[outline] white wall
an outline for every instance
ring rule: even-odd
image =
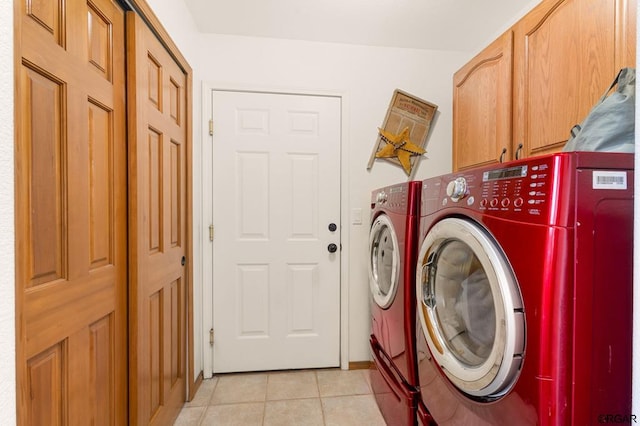
[[[15,367],[15,305],[14,290],[15,286],[14,219],[14,173],[13,142],[14,138],[13,115],[13,3],[4,0],[0,5],[0,91],[2,98],[0,105],[0,171],[0,245],[2,252],[0,259],[0,325],[0,387],[0,425],[14,425],[16,420]]]
[[[448,172],[451,168],[451,124],[452,74],[468,55],[450,52],[368,47],[338,44],[203,34],[201,38],[201,76],[212,88],[231,88],[341,94],[345,101],[343,155],[346,189],[343,199],[349,202],[341,207],[349,214],[352,209],[362,209],[363,225],[343,224],[343,248],[347,248],[348,279],[341,284],[348,289],[349,361],[369,360],[368,338],[370,325],[367,259],[369,203],[371,190],[389,184],[408,180],[402,169],[387,162],[377,160],[370,172],[365,170],[377,136],[377,127],[382,125],[393,91],[398,88],[438,105],[439,110],[427,148],[428,155],[419,165],[414,179],[420,179]]]
[[[195,72],[197,65],[197,59],[199,55],[197,42],[198,34],[195,23],[183,0],[145,0],[180,50],[183,55]]]

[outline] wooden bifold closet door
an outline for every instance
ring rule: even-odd
[[[123,10],[112,0],[33,0],[16,2],[16,212],[16,299],[17,355],[16,359],[18,422],[22,425],[121,425],[127,423],[127,174],[125,104],[125,23]]]
[[[19,425],[121,425],[172,424],[186,398],[187,359],[190,234],[190,70],[181,56],[182,68],[137,13],[124,11],[117,0],[16,0],[16,139],[15,143],[16,209],[16,330],[17,415]],[[147,7],[145,16],[153,15]]]
[[[129,221],[131,261],[129,302],[130,306],[129,328],[130,334],[130,418],[132,424],[172,424],[185,400],[187,254],[188,241],[187,218],[187,76],[156,37],[137,14],[127,11],[128,72],[128,111],[130,167],[129,182],[130,192]]]

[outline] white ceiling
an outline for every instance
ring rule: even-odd
[[[199,32],[326,42],[392,47],[468,51],[472,51],[489,42],[535,4],[540,2],[535,0],[184,0],[195,19]]]

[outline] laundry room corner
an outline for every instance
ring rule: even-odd
[[[194,160],[203,149],[203,135],[208,134],[208,124],[204,119],[203,109],[208,101],[204,87],[247,88],[285,92],[339,93],[344,100],[343,159],[347,164],[342,167],[345,192],[342,196],[343,238],[347,273],[342,278],[349,303],[341,314],[347,315],[348,331],[346,354],[349,362],[365,361],[370,357],[366,337],[369,333],[367,273],[367,248],[369,197],[371,189],[407,179],[405,173],[395,165],[377,159],[370,171],[366,171],[366,165],[394,89],[402,89],[438,105],[438,113],[426,145],[427,154],[417,163],[415,179],[424,179],[451,171],[451,110],[450,77],[470,56],[470,52],[452,52],[358,46],[197,33],[184,3],[164,0],[149,0],[149,3],[193,66],[193,126]],[[211,292],[203,282],[209,264],[206,249],[207,200],[210,194],[206,186],[209,171],[199,161],[193,161],[194,193],[193,241],[195,245],[194,260],[194,295],[197,300],[206,300]],[[201,307],[196,306],[194,314],[196,367],[207,363],[201,357],[208,332],[203,326]],[[640,319],[637,312],[634,316],[634,390],[640,382]],[[634,252],[634,277],[640,274],[640,254]],[[640,241],[640,219],[635,215],[635,242]],[[640,412],[640,398],[635,392],[633,400],[633,412]],[[640,291],[634,294],[634,306],[640,306]],[[640,207],[640,202],[636,196],[636,208]]]
[[[367,248],[370,190],[383,182],[406,180],[405,172],[393,164],[382,162],[375,164],[371,170],[367,170],[367,163],[394,89],[401,88],[438,104],[442,111],[438,116],[426,147],[427,153],[418,166],[416,177],[434,176],[450,170],[451,160],[451,115],[450,76],[453,70],[461,64],[466,55],[459,52],[446,52],[411,49],[401,49],[208,34],[202,34],[200,40],[202,76],[209,86],[221,89],[252,90],[276,93],[323,93],[337,95],[343,99],[342,161],[342,229],[343,267],[348,268],[348,274],[343,276],[341,284],[348,298],[348,305],[342,309],[342,315],[347,315],[348,332],[347,363],[368,361],[370,357],[367,341],[370,329],[368,299]],[[409,64],[399,72],[398,64]]]
[[[634,172],[640,152],[596,152],[567,148],[615,71],[640,68],[640,0],[409,0],[401,2],[266,0],[0,0],[0,207],[0,343],[0,426],[49,423],[172,424],[290,424],[445,425],[639,423],[640,415],[640,174]],[[637,95],[634,114],[625,115],[626,124],[640,123]],[[398,93],[413,101],[398,107]],[[639,148],[640,135],[626,132]],[[599,101],[610,97],[619,77]]]
[[[367,337],[369,333],[367,258],[368,215],[371,189],[408,179],[400,167],[378,159],[370,171],[365,169],[394,89],[401,89],[438,105],[438,112],[426,145],[426,155],[418,162],[414,178],[420,180],[450,172],[452,152],[450,143],[452,123],[451,75],[472,55],[468,52],[455,52],[402,49],[197,33],[186,8],[176,14],[176,3],[163,0],[149,0],[151,5],[171,34],[176,34],[176,42],[185,53],[194,68],[193,94],[194,98],[193,122],[194,158],[202,151],[208,129],[203,110],[210,101],[206,88],[217,87],[230,89],[247,88],[277,92],[318,93],[339,94],[344,101],[343,158],[343,185],[342,204],[343,248],[349,251],[344,256],[347,272],[342,278],[349,304],[340,312],[347,316],[348,331],[346,351],[348,363],[370,359]],[[211,292],[202,281],[209,267],[205,241],[207,230],[202,228],[208,223],[207,197],[211,195],[206,186],[209,171],[200,163],[194,162],[194,195],[194,220],[194,242],[196,246],[194,273],[194,296],[206,301]],[[640,318],[634,314],[634,390],[640,382]],[[209,332],[203,328],[202,311],[195,317],[196,335],[196,357],[205,350],[202,345]],[[634,277],[640,274],[640,254],[634,253]],[[633,411],[640,412],[640,398],[634,394]],[[634,293],[635,306],[640,305],[640,294]],[[637,236],[640,222],[636,215],[635,227]],[[640,206],[636,196],[636,207]]]

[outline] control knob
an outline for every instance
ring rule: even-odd
[[[447,185],[446,191],[448,196],[455,202],[456,202],[463,198],[467,195],[467,183],[464,177],[458,177]]]

